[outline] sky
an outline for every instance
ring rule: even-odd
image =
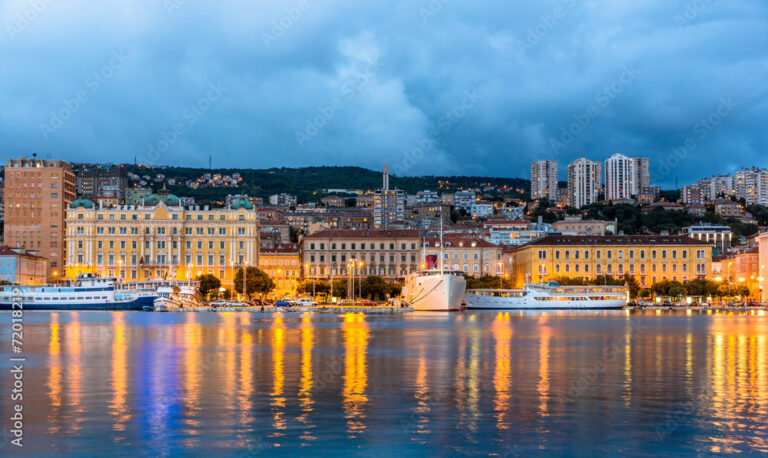
[[[615,153],[651,158],[651,183],[668,187],[747,166],[768,166],[768,2],[737,0],[539,0],[535,1],[359,0],[218,1],[188,0],[87,1],[83,0],[2,0],[0,12],[0,159],[32,155],[82,162],[135,162],[158,165],[205,166],[249,168],[355,165],[379,170],[387,161],[394,175],[465,175],[528,177],[532,159],[558,159],[561,179],[566,177],[566,164],[581,156],[600,161]]]

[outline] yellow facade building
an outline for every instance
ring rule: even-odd
[[[551,235],[520,246],[509,252],[516,287],[521,287],[528,281],[535,283],[546,282],[558,277],[589,279],[604,275],[619,277],[628,274],[636,278],[640,286],[647,287],[662,280],[674,280],[682,282],[699,278],[704,279],[711,275],[712,252],[713,245],[684,235],[595,236],[573,236]]]
[[[67,250],[66,277],[73,278],[81,273],[92,272],[105,276],[116,276],[128,282],[171,279],[186,280],[205,274],[212,274],[220,278],[224,286],[232,285],[235,271],[244,265],[254,265],[257,261],[257,214],[248,201],[236,201],[228,208],[211,209],[196,207],[185,208],[180,205],[179,198],[171,194],[154,194],[144,198],[144,205],[136,206],[121,205],[109,208],[100,207],[85,199],[78,199],[71,204],[66,215],[67,226],[66,237]]]
[[[287,243],[285,244],[277,244],[274,248],[262,249],[259,256],[259,269],[266,273],[275,283],[275,287],[272,293],[278,297],[285,296],[295,296],[302,272],[301,265],[301,259],[298,245]]]

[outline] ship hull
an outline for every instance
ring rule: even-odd
[[[567,298],[560,297],[555,300],[539,300],[531,295],[524,297],[506,297],[483,295],[467,292],[465,296],[466,305],[468,310],[562,310],[566,309],[581,310],[623,309],[626,304],[626,299],[612,299],[570,300]]]
[[[408,279],[403,294],[406,303],[416,311],[460,311],[466,285],[466,281],[462,276],[451,274],[435,274],[433,275],[416,275]]]
[[[132,310],[141,310],[146,306],[153,306],[154,297],[150,296],[145,297],[139,297],[132,301],[110,302],[86,302],[76,301],[70,302],[60,301],[56,303],[40,302],[22,302],[22,307],[16,307],[16,309],[21,308],[24,310],[98,310],[109,311]],[[14,308],[12,303],[6,302],[0,302],[0,310],[10,310]]]

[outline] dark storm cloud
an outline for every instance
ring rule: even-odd
[[[592,1],[556,0],[535,2],[431,0],[372,2],[292,0],[271,2],[174,0],[128,2],[32,0],[0,2],[0,152],[6,156],[37,154],[77,161],[139,161],[163,164],[205,165],[210,154],[216,166],[237,165],[253,167],[351,164],[379,168],[386,159],[397,174],[465,174],[525,176],[532,158],[558,158],[563,172],[568,161],[583,156],[601,160],[614,153],[651,157],[655,183],[668,185],[743,166],[768,166],[765,121],[768,110],[768,4],[752,1]]]

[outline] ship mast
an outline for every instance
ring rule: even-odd
[[[444,260],[443,239],[443,208],[441,205],[440,210],[440,264],[439,262],[440,268],[440,275],[443,275],[444,273],[443,258]]]

